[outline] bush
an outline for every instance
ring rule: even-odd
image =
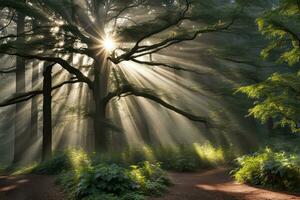
[[[159,163],[153,164],[147,161],[146,161],[139,165],[135,165],[131,166],[130,176],[138,185],[138,186],[143,193],[147,195],[161,196],[167,189],[166,185],[167,186],[171,184],[165,173],[161,168],[160,164]]]
[[[119,196],[129,191],[133,191],[137,188],[137,184],[132,180],[126,170],[123,168],[113,164],[114,165],[98,165],[94,167],[84,170],[80,177],[79,182],[77,186],[77,193],[78,197],[83,197],[87,196],[92,195],[99,192],[109,194],[114,194]]]
[[[91,162],[88,155],[82,150],[78,149],[69,149],[62,152],[56,152],[51,160],[42,163],[38,165],[32,169],[32,173],[39,174],[44,174],[55,175],[60,173],[65,170],[78,170],[83,167],[89,166]]]
[[[145,146],[138,148],[132,148],[125,150],[122,152],[109,152],[100,154],[95,154],[93,159],[92,159],[94,163],[117,163],[122,166],[126,166],[127,167],[133,164],[137,164],[145,161],[149,161],[153,163],[157,162],[161,163],[161,167],[165,169],[183,172],[188,171],[195,171],[199,169],[212,167],[221,165],[225,165],[232,161],[236,156],[232,146],[214,146],[207,142],[202,144],[198,143],[191,145],[184,144],[176,146]]]
[[[225,165],[232,161],[236,157],[233,150],[233,146],[214,146],[208,143],[201,144],[197,143],[194,143],[193,146],[179,145],[181,146],[170,148],[165,148],[158,150],[161,152],[156,152],[155,154],[157,158],[162,164],[163,168],[182,172],[186,172],[195,171],[199,169],[208,168],[221,165]]]
[[[299,190],[300,186],[300,160],[299,156],[290,153],[282,152],[275,152],[268,148],[267,148],[262,151],[251,155],[247,155],[237,159],[238,166],[233,172],[234,177],[238,182],[245,183],[279,189],[290,191],[294,191]]]
[[[143,200],[145,195],[153,195],[160,196],[167,188],[166,186],[170,183],[162,169],[161,169],[159,164],[152,164],[148,162],[144,162],[139,165],[133,166],[129,169],[118,166],[114,164],[109,165],[105,164],[100,164],[83,168],[79,171],[75,172],[74,170],[62,172],[57,180],[65,189],[72,199],[79,199],[90,200],[105,199],[138,200]]]

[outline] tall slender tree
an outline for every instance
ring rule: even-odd
[[[25,104],[23,103],[17,103],[16,105],[15,120],[15,126],[14,147],[14,158],[13,162],[18,163],[22,158],[24,150],[24,136],[25,132],[24,123],[25,118],[24,117],[24,110]],[[16,93],[24,93],[26,84],[25,83],[25,60],[22,56],[17,56],[16,59]],[[20,36],[24,33],[25,29],[25,16],[22,12],[18,12],[17,17],[17,35],[18,37],[17,42],[20,43],[24,43],[24,37]]]

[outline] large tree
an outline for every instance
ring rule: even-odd
[[[155,1],[139,0],[88,0],[84,1],[76,0],[64,0],[60,1],[52,0],[29,0],[25,3],[21,1],[7,0],[0,0],[0,6],[21,12],[37,24],[30,30],[18,35],[11,34],[0,37],[0,50],[1,54],[15,55],[29,60],[34,59],[49,63],[50,67],[45,69],[44,76],[44,88],[16,95],[3,101],[0,106],[5,106],[28,100],[40,94],[49,95],[49,87],[54,90],[64,85],[81,82],[87,84],[93,95],[95,109],[93,113],[96,149],[101,150],[106,149],[107,133],[107,106],[112,99],[131,95],[148,99],[157,103],[166,108],[186,117],[191,120],[207,124],[209,123],[206,118],[184,110],[170,103],[148,88],[142,88],[135,85],[125,78],[119,64],[126,61],[145,65],[165,68],[173,70],[186,71],[198,74],[195,70],[157,61],[152,59],[153,55],[159,54],[164,49],[185,41],[194,40],[200,34],[227,30],[234,22],[237,9],[235,4],[231,0],[205,2],[201,1],[159,0]],[[52,86],[49,77],[52,68],[59,65],[71,75],[70,80]],[[88,67],[92,73],[85,75],[79,67],[75,67],[69,59],[73,53],[93,60],[93,64]],[[51,114],[49,105],[45,104],[51,104],[48,100],[44,104],[44,126],[48,124],[46,131],[51,130]],[[208,15],[207,7],[219,11],[219,16],[210,18],[210,24],[204,23],[203,16]],[[114,37],[118,42],[117,46],[113,47],[110,41]],[[47,145],[45,152],[51,152],[51,146]],[[25,38],[21,44],[17,38]],[[45,153],[44,158],[50,155]],[[145,13],[150,14],[145,17]]]

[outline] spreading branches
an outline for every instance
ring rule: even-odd
[[[9,39],[21,37],[24,37],[32,35],[35,31],[42,31],[40,30],[45,29],[48,33],[49,29],[53,26],[37,26],[29,30],[27,30],[17,35],[15,34],[10,34],[0,37],[0,40]]]
[[[166,101],[161,98],[151,90],[137,87],[129,84],[126,84],[117,90],[113,92],[108,93],[108,94],[103,100],[105,105],[106,105],[110,102],[109,101],[116,97],[120,97],[119,98],[132,95],[138,97],[142,97],[148,99],[157,103],[162,106],[179,114],[193,121],[204,123],[208,127],[209,123],[206,118],[199,116],[197,116],[191,113],[184,111],[181,109],[177,107],[172,105]]]
[[[175,44],[181,43],[186,41],[190,41],[196,39],[198,35],[205,33],[216,32],[226,30],[230,28],[233,24],[236,19],[235,16],[230,23],[226,24],[219,24],[196,31],[192,32],[194,33],[185,34],[174,37],[168,38],[158,43],[152,45],[144,46],[146,45],[142,46],[139,45],[141,41],[141,40],[137,41],[134,47],[117,57],[114,53],[109,59],[116,64],[117,64],[123,61],[127,61],[132,60],[133,62],[136,58],[151,54],[156,53],[166,48]],[[146,35],[143,40],[151,36],[153,34],[148,34],[146,38]],[[159,32],[166,30],[170,26],[167,26]]]
[[[196,70],[185,68],[177,66],[175,66],[168,64],[159,62],[147,61],[143,61],[136,59],[135,60],[134,58],[130,60],[136,63],[150,66],[158,66],[171,69],[179,71],[182,71],[191,72],[195,74],[202,75],[205,73],[201,72],[200,72]]]
[[[0,107],[3,107],[19,103],[29,100],[34,97],[39,95],[43,94],[43,90],[33,90],[35,91],[31,91],[23,93],[17,93],[8,98],[2,102],[0,102]],[[78,80],[69,80],[61,83],[52,87],[52,91],[57,89],[67,84],[72,84],[82,82]]]
[[[123,17],[120,16],[126,11],[132,8],[135,8],[141,5],[142,5],[148,1],[145,0],[140,0],[142,1],[138,1],[124,7],[118,10],[113,10],[113,9],[111,10],[117,12],[107,20],[109,22],[113,20],[115,20],[115,24],[116,22],[116,20]]]
[[[7,24],[5,24],[2,28],[1,26],[0,31],[2,31],[9,26],[12,22],[15,16],[15,12],[13,12],[13,13],[9,20]]]
[[[92,89],[93,87],[93,82],[87,77],[79,70],[76,68],[72,66],[65,60],[61,58],[57,57],[48,57],[36,55],[29,55],[17,53],[14,53],[6,52],[6,54],[19,56],[28,59],[35,59],[50,62],[56,63],[63,67],[66,70],[71,74],[75,75],[78,80],[79,81],[88,84],[89,88]]]

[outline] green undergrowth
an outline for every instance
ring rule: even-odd
[[[214,146],[208,143],[201,144],[197,143],[189,145],[167,146],[163,147],[151,146],[145,146],[138,148],[133,148],[115,152],[112,151],[104,153],[94,153],[88,154],[82,150],[74,149],[70,149],[54,153],[53,158],[49,161],[38,164],[34,163],[24,167],[18,167],[11,170],[15,174],[33,173],[38,174],[48,174],[55,175],[61,173],[62,171],[76,168],[80,168],[80,166],[88,166],[90,165],[95,166],[100,163],[109,165],[116,164],[125,168],[128,168],[132,165],[136,165],[148,161],[151,163],[160,163],[161,168],[165,170],[184,172],[196,171],[200,169],[212,168],[218,166],[231,165],[234,159],[239,156],[234,150],[232,146]]]
[[[299,152],[295,151],[283,150],[279,150],[279,146],[278,149],[273,150],[270,148],[266,148],[255,153],[248,155],[243,156],[237,159],[237,165],[236,169],[232,172],[234,177],[238,182],[261,186],[274,189],[278,189],[288,191],[293,191],[300,192],[300,159]]]
[[[95,160],[107,163],[117,163],[123,166],[127,166],[133,163],[137,163],[142,162],[146,160],[153,162],[157,162],[161,163],[162,168],[166,170],[185,172],[194,171],[205,168],[212,168],[216,166],[232,164],[230,163],[239,155],[234,152],[232,145],[228,147],[218,146],[214,146],[208,143],[202,144],[195,143],[189,146],[185,145],[160,147],[150,146],[146,146],[139,148],[135,148],[126,150],[121,153],[117,152],[111,152],[103,154],[99,154],[95,155]]]
[[[31,172],[38,174],[53,174],[57,175],[57,183],[62,186],[69,199],[88,200],[120,200],[141,200],[146,198],[146,196],[160,196],[165,193],[170,182],[166,174],[162,169],[159,163],[154,163],[147,161],[142,162],[135,165],[123,166],[116,164],[110,164],[94,160],[82,150],[67,150],[61,153],[58,153],[50,160],[34,167]]]
[[[164,170],[185,171],[194,171],[203,168],[210,168],[215,166],[226,165],[235,158],[232,147],[216,147],[207,143],[202,145],[195,143],[189,146],[163,147],[145,146],[141,148],[128,149],[121,152],[110,152],[98,154],[95,153],[89,154],[82,150],[76,149],[70,149],[60,152],[56,152],[51,160],[39,164],[35,164],[15,170],[15,174],[29,173],[53,175],[57,176],[57,183],[61,185],[69,199],[84,200],[103,200],[107,199],[134,200],[140,200],[144,199],[148,196],[160,196],[164,194],[167,188],[170,183]]]

